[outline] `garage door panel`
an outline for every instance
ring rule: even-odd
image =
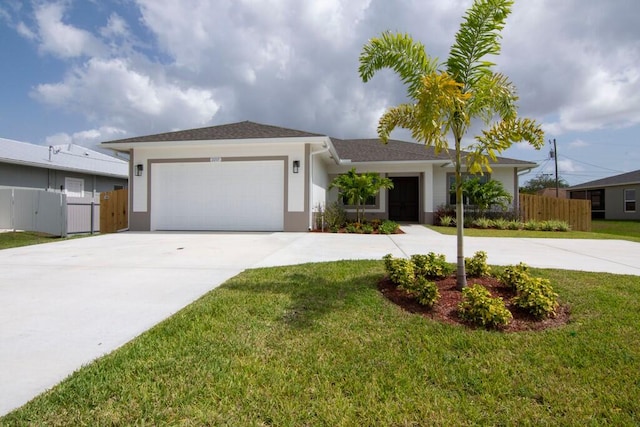
[[[152,229],[159,230],[211,230],[256,231],[279,231],[283,229],[284,206],[284,161],[251,161],[244,162],[160,163],[152,165],[151,215]]]

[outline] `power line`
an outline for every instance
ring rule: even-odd
[[[605,170],[613,172],[622,173],[624,173],[624,171],[616,170],[604,167],[589,163],[577,160],[565,155],[563,157],[576,162],[579,163]]]

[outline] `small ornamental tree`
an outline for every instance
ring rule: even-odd
[[[467,11],[445,63],[428,56],[422,43],[416,42],[407,34],[384,32],[381,37],[372,39],[364,46],[359,59],[359,73],[362,80],[367,83],[379,69],[389,68],[396,72],[407,88],[407,102],[390,108],[379,118],[378,135],[386,143],[396,126],[410,130],[414,139],[440,151],[449,152],[449,137],[453,139],[451,158],[455,172],[457,243],[457,288],[462,289],[467,286],[464,262],[463,230],[464,218],[462,190],[464,166],[469,173],[480,173],[484,170],[490,171],[490,161],[515,142],[526,141],[539,149],[544,145],[544,133],[535,121],[517,116],[517,97],[515,87],[506,76],[493,70],[494,64],[490,58],[499,54],[501,33],[513,4],[513,0],[475,0]],[[462,140],[475,119],[482,121],[486,127],[467,148],[468,154],[462,152]]]
[[[388,189],[393,188],[393,182],[388,178],[384,178],[375,172],[356,173],[356,169],[352,167],[346,174],[342,174],[335,178],[330,185],[328,189],[337,188],[341,197],[345,198],[348,204],[356,207],[356,221],[361,223],[364,219],[365,209],[365,204],[368,199],[377,195],[382,188]]]
[[[467,196],[471,205],[475,205],[481,215],[494,205],[498,205],[505,209],[508,207],[512,200],[512,196],[507,192],[499,181],[491,180],[485,183],[481,182],[480,178],[477,177],[467,180],[463,184],[463,194]]]

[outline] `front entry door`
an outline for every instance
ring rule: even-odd
[[[389,190],[389,220],[407,222],[419,222],[419,177],[391,177],[395,188]]]

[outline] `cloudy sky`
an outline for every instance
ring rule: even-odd
[[[105,140],[248,120],[346,138],[375,137],[377,119],[386,108],[404,101],[405,90],[392,72],[381,72],[365,85],[358,77],[358,56],[366,41],[386,30],[405,32],[424,44],[428,54],[444,62],[470,0],[178,0],[1,0],[0,5],[0,94],[0,137],[46,145],[72,142],[91,147]],[[575,184],[640,168],[640,33],[638,0],[517,0],[503,32],[502,54],[493,62],[518,87],[520,115],[537,119],[544,127],[547,140],[557,140],[560,175]],[[553,161],[549,161],[549,144],[541,152],[517,144],[503,155],[540,163],[534,173],[554,173]],[[408,140],[407,133],[399,132],[394,137]]]

